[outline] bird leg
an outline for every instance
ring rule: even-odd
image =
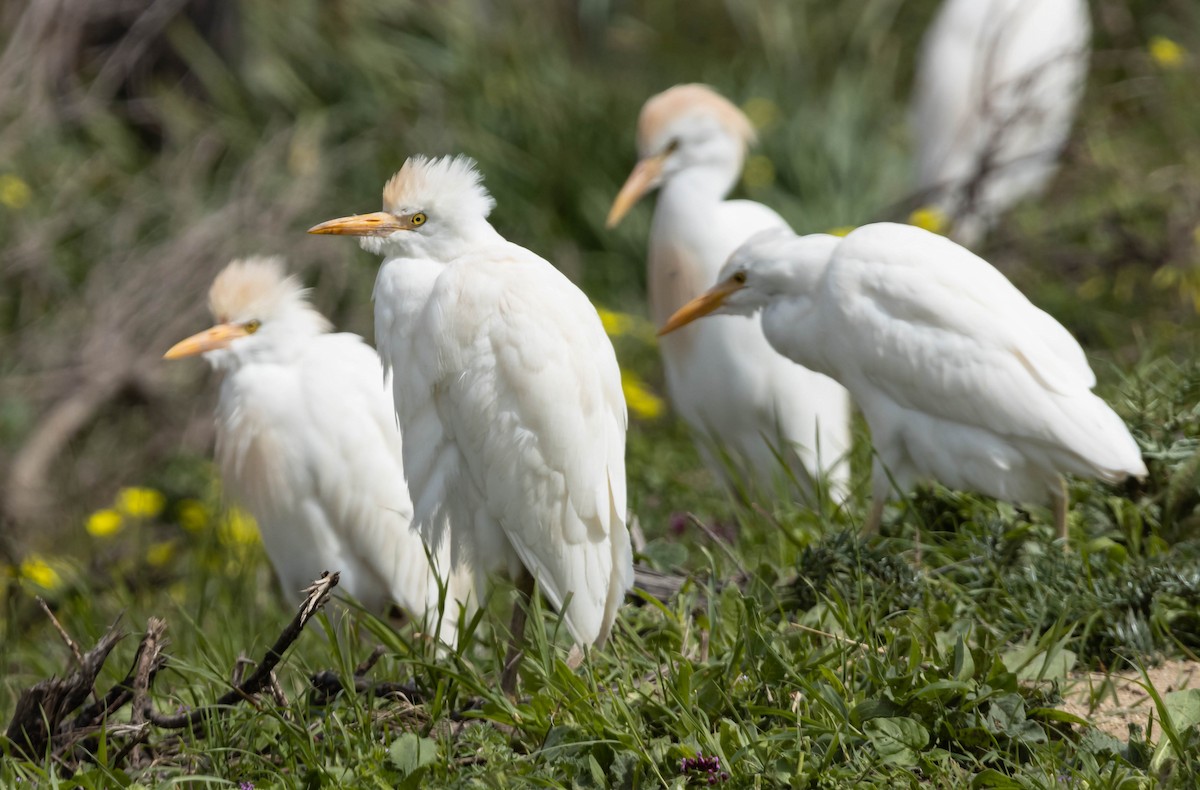
[[[518,671],[523,655],[523,636],[534,586],[534,577],[524,568],[516,582],[518,594],[517,599],[514,603],[512,618],[510,624],[510,639],[503,667],[501,679],[501,690],[510,697],[515,694],[518,677]]]
[[[862,536],[867,537],[879,533],[885,504],[885,498],[877,496],[873,498],[871,509],[862,529]]]
[[[1064,551],[1069,550],[1068,525],[1067,519],[1069,506],[1069,494],[1065,477],[1059,476],[1058,486],[1051,491],[1055,523],[1058,537],[1062,540]]]

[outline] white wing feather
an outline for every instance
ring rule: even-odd
[[[323,570],[342,570],[344,589],[377,611],[391,599],[416,616],[437,617],[438,590],[420,535],[410,529],[412,506],[403,482],[400,441],[376,354],[355,335],[337,334],[313,337],[299,358],[284,364],[254,363],[233,372],[225,383],[218,412],[219,458],[226,483],[258,519],[264,543],[286,589],[303,587]],[[468,601],[470,586],[451,576],[448,600]],[[452,643],[457,613],[448,604],[441,636]],[[449,559],[443,556],[438,573],[449,575]]]
[[[619,600],[632,583],[632,559],[626,527],[624,456],[626,417],[616,358],[593,307],[582,293],[546,261],[515,245],[497,244],[455,261],[438,279],[421,320],[419,362],[424,399],[435,403],[441,430],[435,429],[427,405],[415,402],[401,407],[407,446],[419,441],[409,430],[420,425],[436,446],[434,467],[442,470],[413,485],[420,522],[434,518],[434,503],[451,494],[452,524],[471,516],[477,561],[497,563],[503,554],[494,539],[501,535],[557,608],[571,595],[564,621],[579,643],[602,642],[610,629]]]
[[[837,349],[828,357],[841,367],[839,374],[857,397],[864,386],[883,394],[902,407],[965,426],[981,427],[1004,437],[1039,442],[1079,456],[1076,468],[1061,470],[1084,474],[1144,471],[1137,448],[1117,415],[1090,391],[1096,380],[1080,347],[1068,331],[1026,299],[1006,278],[983,260],[946,239],[909,226],[880,224],[857,229],[837,248],[828,269],[820,302],[838,311]]]

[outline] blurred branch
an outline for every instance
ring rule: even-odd
[[[14,456],[6,479],[4,507],[8,518],[17,522],[32,520],[47,509],[50,496],[47,474],[54,461],[71,439],[91,422],[108,401],[127,383],[130,373],[130,362],[126,360],[99,372],[97,378],[88,379],[70,395],[52,407],[39,423]]]

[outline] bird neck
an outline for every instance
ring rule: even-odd
[[[422,253],[432,260],[447,263],[474,249],[502,242],[503,238],[488,221],[485,217],[467,217],[457,220],[453,234],[444,239],[430,239],[427,245],[413,248],[414,255],[410,253],[399,257],[419,257]]]
[[[736,183],[740,175],[741,167],[740,161],[721,161],[694,165],[672,175],[660,188],[661,195],[660,200],[669,204],[696,205],[705,206],[723,201]]]
[[[775,299],[762,311],[762,324],[763,334],[776,352],[811,370],[829,375],[834,372],[822,354],[825,344],[821,341],[820,326],[821,320],[819,316],[821,305],[814,293],[799,295],[786,295]]]
[[[485,217],[475,217],[464,221],[461,227],[462,237],[473,246],[484,244],[493,244],[499,241],[503,241],[503,237],[490,223]]]

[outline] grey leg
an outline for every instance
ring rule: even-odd
[[[528,612],[534,587],[534,577],[526,570],[522,570],[521,576],[516,581],[518,596],[515,602],[510,627],[510,638],[501,679],[501,690],[510,697],[515,694],[518,677],[518,671],[523,655],[523,636]]]

